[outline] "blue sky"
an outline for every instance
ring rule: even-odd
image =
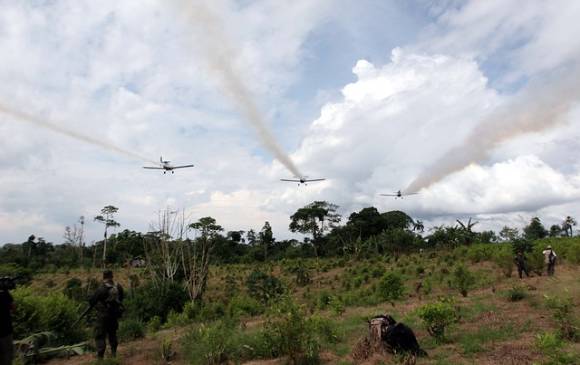
[[[160,209],[184,209],[192,221],[211,214],[227,229],[259,229],[267,219],[272,223],[276,237],[288,238],[289,214],[315,199],[336,202],[344,215],[372,204],[381,210],[402,209],[432,226],[468,217],[481,221],[480,228],[500,229],[504,223],[519,227],[538,214],[550,225],[569,215],[579,215],[580,165],[572,156],[579,152],[580,116],[577,88],[565,82],[579,73],[580,40],[569,36],[577,26],[580,4],[567,1],[452,1],[307,0],[131,1],[59,1],[0,1],[0,148],[0,242],[20,242],[33,233],[59,243],[65,228],[82,215],[88,217],[89,240],[101,238],[100,227],[90,219],[106,204],[118,205],[122,228],[148,230]],[[327,177],[328,181],[299,188],[278,181],[291,174],[263,143],[230,87],[241,84],[245,101],[257,105],[262,118],[289,159],[306,175]],[[138,160],[42,128],[43,120],[144,157]],[[140,168],[161,155],[176,162],[194,163],[197,167],[167,176]],[[421,195],[400,201],[385,200],[377,194],[405,188],[422,177]],[[206,8],[214,16],[209,23],[198,15]],[[29,113],[38,123],[23,122],[21,113]],[[234,70],[234,80],[224,78],[224,67]]]

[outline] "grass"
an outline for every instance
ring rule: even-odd
[[[307,312],[331,320],[338,335],[336,341],[321,341],[321,358],[331,357],[330,363],[352,364],[351,354],[354,344],[367,333],[367,319],[378,314],[389,314],[412,328],[421,346],[429,353],[429,357],[417,359],[417,365],[450,364],[479,364],[502,358],[501,348],[523,348],[535,364],[566,363],[566,358],[578,350],[578,345],[566,341],[560,350],[561,356],[550,358],[543,355],[535,345],[535,336],[542,333],[557,333],[558,325],[545,305],[544,294],[563,296],[566,291],[576,304],[580,303],[580,271],[578,265],[567,263],[557,266],[555,278],[533,276],[522,281],[515,277],[505,278],[495,263],[482,259],[475,263],[463,262],[476,277],[476,283],[465,299],[447,284],[453,274],[453,265],[448,265],[443,258],[447,253],[438,252],[430,258],[427,252],[423,256],[413,255],[400,259],[398,263],[380,258],[374,263],[370,260],[337,263],[338,259],[322,259],[320,265],[326,269],[316,272],[314,260],[305,260],[300,264],[311,271],[312,282],[304,286],[295,285],[295,276],[285,268],[297,263],[289,259],[286,263],[272,263],[271,268],[239,264],[212,267],[206,298],[208,302],[222,301],[226,296],[226,277],[233,272],[239,295],[245,295],[244,280],[256,268],[272,273],[288,286],[295,301],[304,306]],[[266,357],[259,347],[261,340],[257,335],[264,325],[266,314],[245,315],[243,322],[247,328],[232,328],[230,334],[209,330],[191,337],[189,344],[201,339],[215,347],[218,352],[225,348],[234,362],[252,357],[262,358]],[[438,344],[426,331],[416,313],[416,309],[441,297],[454,297],[454,305],[460,307],[460,321],[448,331],[449,340]],[[384,274],[390,271],[402,273],[405,294],[392,304],[378,299],[372,295]],[[207,353],[201,346],[189,352],[183,345],[184,339],[173,338],[174,349],[180,355],[172,364],[183,365],[193,357]],[[511,288],[525,286],[525,298],[511,303],[506,297]],[[341,299],[345,313],[337,314],[330,302],[317,300],[327,296]],[[416,294],[415,287],[422,280],[424,288],[428,279],[431,291]],[[63,287],[60,276],[52,278],[56,285],[51,291]],[[236,351],[245,345],[254,348],[253,354]],[[465,258],[454,252],[452,262],[461,262]],[[80,277],[85,283],[86,277],[81,273],[71,273],[71,276]],[[580,306],[575,305],[573,314],[579,318]],[[393,359],[389,357],[384,360],[384,364],[394,364]],[[153,323],[147,329],[152,332],[159,327]],[[119,274],[122,283],[130,272]],[[131,346],[139,348],[138,344],[145,339],[133,342]],[[126,353],[122,353],[123,363],[134,364],[126,361]],[[158,358],[159,344],[154,349]],[[221,337],[230,336],[224,343]],[[511,361],[507,353],[506,364]],[[188,326],[182,332],[189,333]],[[50,279],[47,275],[42,283]],[[47,291],[44,285],[37,285]]]
[[[490,343],[492,346],[495,342],[499,342],[511,339],[512,340],[517,339],[517,334],[512,325],[510,324],[500,327],[479,327],[476,331],[463,334],[458,338],[458,342],[462,349],[464,355],[470,355],[476,353],[486,351],[486,345]]]

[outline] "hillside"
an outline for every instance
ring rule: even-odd
[[[498,259],[483,257],[504,248],[481,245],[440,252],[425,252],[402,257],[357,261],[330,259],[299,261],[285,260],[281,262],[261,265],[222,265],[212,267],[204,310],[194,315],[171,313],[162,329],[148,331],[144,338],[122,343],[119,364],[163,364],[161,349],[170,347],[177,355],[171,358],[171,364],[212,363],[207,359],[254,364],[284,364],[288,357],[270,359],[255,347],[258,332],[264,330],[272,320],[272,311],[249,299],[245,282],[252,271],[258,269],[280,279],[306,318],[313,316],[323,329],[317,339],[320,351],[320,362],[331,364],[355,364],[352,353],[358,341],[366,334],[366,319],[377,314],[387,313],[410,326],[429,356],[416,360],[418,364],[577,364],[580,344],[573,340],[560,338],[562,320],[558,320],[557,308],[569,310],[565,317],[573,322],[580,317],[580,267],[569,258],[558,264],[554,278],[533,273],[531,278],[518,279],[515,271],[507,278],[506,265],[498,266]],[[429,334],[419,316],[419,308],[445,297],[457,313],[457,323],[450,325],[443,340],[437,341]],[[47,281],[52,281],[52,290],[60,290],[66,277],[77,276],[83,280],[97,276],[99,272],[73,272],[68,274],[46,274],[38,277],[33,284],[36,290],[45,290]],[[382,299],[380,294],[384,290],[385,273],[392,273],[402,279],[404,291],[400,298]],[[468,287],[467,298],[460,294],[454,279],[455,267],[465,265],[474,280]],[[92,354],[64,360],[53,360],[48,364],[87,364],[94,360]],[[146,272],[124,269],[118,270],[120,282],[129,287],[129,277],[138,275],[145,280]],[[403,363],[401,358],[374,356],[362,363],[375,364]],[[297,267],[301,267],[310,277],[309,283],[297,284]],[[287,306],[276,315],[293,312]],[[562,306],[568,300],[570,305]]]

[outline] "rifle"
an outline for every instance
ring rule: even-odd
[[[78,319],[73,323],[72,327],[75,327],[89,312],[93,307],[94,306],[90,306],[88,307],[87,307]]]

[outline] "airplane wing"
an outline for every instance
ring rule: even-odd
[[[280,179],[280,181],[291,182],[300,182],[300,180],[288,179]]]
[[[412,193],[407,193],[401,194],[405,196],[411,195],[415,195],[420,194],[418,192],[414,192]]]
[[[396,197],[399,195],[393,194],[378,194],[382,196]]]
[[[327,179],[324,178],[320,178],[322,179],[310,179],[304,181],[306,182],[310,182],[323,181]]]
[[[188,168],[194,167],[194,165],[183,165],[181,166],[175,166],[171,168],[173,169]]]
[[[142,168],[147,169],[152,169],[163,170],[163,168],[161,167],[151,167],[145,166]]]

